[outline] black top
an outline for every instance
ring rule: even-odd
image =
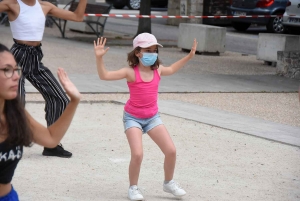
[[[0,144],[0,184],[6,184],[10,183],[14,174],[15,168],[16,170],[17,165],[21,158],[23,153],[23,146],[11,146],[9,147],[7,143],[5,141],[1,143]]]

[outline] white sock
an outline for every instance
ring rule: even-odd
[[[171,181],[164,181],[164,184],[167,184],[173,180],[169,180]]]

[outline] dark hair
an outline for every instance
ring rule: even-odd
[[[128,53],[127,61],[128,61],[129,66],[133,68],[135,66],[140,62],[138,57],[135,54],[140,52],[142,48],[140,47],[136,47],[135,49]],[[151,67],[152,70],[157,69],[158,69],[160,64],[162,63],[160,59],[158,57],[156,61]],[[158,53],[158,48],[157,51],[156,53]]]
[[[10,100],[5,100],[4,109],[4,113],[6,120],[5,124],[0,120],[0,135],[6,135],[7,133],[7,137],[5,141],[8,145],[9,146],[31,146],[33,138],[33,134],[26,116],[24,107],[20,100],[19,96],[14,99]],[[8,48],[0,43],[0,54],[4,52],[10,52]]]
[[[5,51],[9,52],[9,49],[7,47],[0,43],[0,53],[4,52]]]

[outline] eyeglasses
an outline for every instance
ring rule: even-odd
[[[12,67],[5,67],[7,68],[0,69],[0,70],[4,72],[4,73],[7,78],[11,78],[14,74],[15,70],[20,77],[22,74],[22,69],[20,68],[15,68],[15,69]]]

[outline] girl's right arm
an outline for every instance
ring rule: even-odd
[[[94,43],[94,48],[96,60],[98,74],[100,79],[103,80],[118,80],[126,78],[128,81],[129,73],[130,68],[123,68],[119,70],[115,71],[107,71],[105,68],[103,60],[103,57],[109,49],[108,47],[105,49],[106,38],[100,37],[102,38],[98,38],[97,43],[95,40]]]
[[[67,106],[63,113],[56,122],[47,128],[39,123],[26,111],[26,115],[27,117],[33,133],[33,141],[38,144],[43,146],[51,148],[56,146],[61,140],[68,129],[70,125],[74,115],[77,107],[80,101],[81,94],[79,92],[72,82],[71,82],[63,69],[58,69],[58,77],[63,87],[70,98],[70,102]]]

